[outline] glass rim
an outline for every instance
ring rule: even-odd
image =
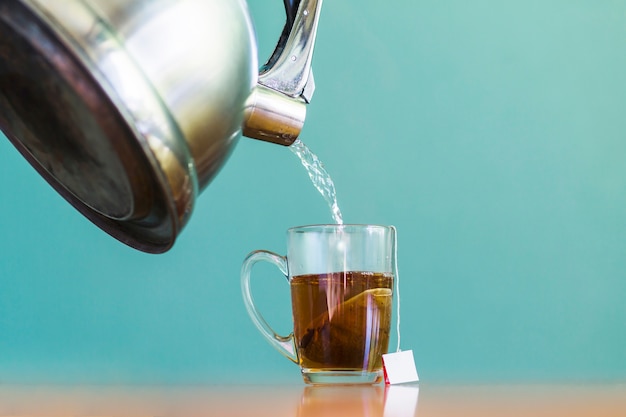
[[[356,223],[350,224],[338,224],[316,224],[297,226],[292,227],[287,229],[287,233],[300,233],[317,231],[320,232],[327,231],[346,230],[344,229],[353,230],[363,230],[372,229],[391,230],[395,230],[395,226],[391,225],[369,224],[360,224]]]

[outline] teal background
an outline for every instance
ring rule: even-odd
[[[319,156],[334,179],[345,222],[394,224],[398,229],[402,303],[402,348],[413,350],[422,381],[593,381],[626,380],[626,3],[622,0],[401,1],[364,1],[326,1],[323,7],[314,62],[316,90],[301,139]],[[285,253],[285,229],[296,225],[331,222],[330,212],[294,156],[286,148],[243,138],[226,166],[201,196],[190,222],[171,252],[156,256],[132,251],[96,228],[59,197],[3,138],[0,151],[0,382],[192,383],[279,380],[301,383],[297,367],[274,351],[257,332],[246,315],[240,295],[239,268],[250,250],[263,248]],[[288,290],[276,270],[260,267],[254,291],[269,321],[284,333],[290,328]],[[250,0],[262,58],[268,56],[282,26],[282,2]]]

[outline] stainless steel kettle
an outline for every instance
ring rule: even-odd
[[[322,0],[284,0],[288,20],[272,57],[259,71],[255,36],[245,0],[0,0],[0,128],[31,165],[69,202],[96,225],[125,244],[145,252],[160,253],[169,250],[190,217],[199,192],[205,188],[224,163],[241,135],[289,146],[297,138],[304,122],[306,106],[314,90],[311,61]]]

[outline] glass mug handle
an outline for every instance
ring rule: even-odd
[[[252,268],[258,261],[264,261],[276,265],[288,280],[288,275],[287,258],[266,250],[260,250],[250,253],[244,260],[241,271],[241,286],[244,303],[248,313],[257,328],[269,343],[283,355],[295,363],[299,363],[295,347],[293,332],[286,336],[282,336],[276,333],[265,320],[257,309],[254,303],[250,288],[250,280]]]

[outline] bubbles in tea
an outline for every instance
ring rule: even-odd
[[[393,276],[389,274],[357,271],[307,275],[293,277],[291,283],[294,323],[294,333],[299,355],[300,364],[303,368],[313,370],[366,370],[374,371],[382,368],[382,354],[387,352],[389,340],[392,309],[392,294]]]

